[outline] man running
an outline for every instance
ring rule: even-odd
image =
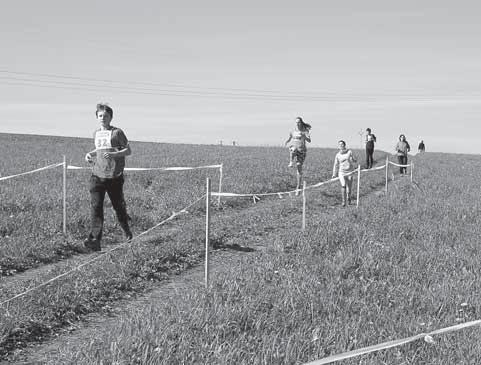
[[[131,150],[127,138],[122,130],[110,124],[113,117],[113,111],[111,107],[105,104],[97,104],[96,113],[97,120],[100,124],[100,128],[95,131],[94,136],[95,149],[87,153],[85,156],[86,161],[93,164],[92,169],[92,175],[90,179],[91,211],[91,230],[88,237],[84,242],[85,247],[94,251],[101,251],[100,241],[101,242],[104,217],[104,212],[103,208],[105,195],[107,192],[117,216],[119,222],[128,240],[132,239],[132,233],[128,224],[129,217],[126,210],[126,204],[124,198],[123,190],[124,178],[123,173],[125,165],[125,157],[131,155]]]

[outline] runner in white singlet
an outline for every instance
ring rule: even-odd
[[[351,205],[351,195],[353,175],[348,173],[350,173],[355,170],[355,165],[354,165],[357,161],[351,150],[347,150],[345,141],[341,140],[338,142],[339,148],[339,152],[336,154],[334,162],[332,179],[338,175],[342,190],[342,206],[346,206],[346,197],[347,199],[347,203]]]
[[[296,125],[294,130],[290,132],[289,136],[285,143],[285,145],[289,147],[290,155],[290,160],[289,167],[293,167],[294,161],[296,161],[297,174],[297,181],[296,194],[298,196],[302,178],[302,167],[305,160],[307,151],[306,142],[311,142],[311,138],[309,132],[311,128],[310,124],[304,122],[301,117],[296,117]]]

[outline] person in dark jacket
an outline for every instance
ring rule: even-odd
[[[373,164],[374,143],[376,142],[376,136],[372,133],[370,128],[366,128],[366,138],[365,142],[366,152],[366,168],[368,169],[372,168]]]
[[[418,153],[424,153],[425,151],[425,145],[423,141],[422,139],[418,146]]]

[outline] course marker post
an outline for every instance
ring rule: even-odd
[[[219,168],[219,189],[218,201],[217,203],[219,208],[221,204],[221,195],[220,195],[222,192],[223,173],[223,164],[221,164]]]
[[[303,200],[302,213],[302,230],[305,230],[306,228],[306,184],[307,186],[306,181],[303,181],[303,187],[302,196]]]
[[[65,236],[67,232],[66,225],[67,216],[66,209],[66,196],[67,170],[66,156],[64,154],[63,159],[63,199],[62,203],[63,207],[63,233]]]
[[[360,188],[360,184],[361,170],[361,165],[358,166],[357,183],[357,198],[356,207],[359,207]]]
[[[389,162],[389,158],[390,157],[386,156],[386,162],[385,179],[385,191],[387,197],[388,189],[388,178]]]
[[[413,181],[413,172],[414,164],[415,163],[411,162],[410,171],[410,178],[412,184]]]
[[[210,228],[210,197],[211,193],[210,191],[211,187],[210,184],[210,180],[211,179],[207,178],[206,185],[206,213],[205,246],[205,287],[208,288],[209,284],[209,248]]]

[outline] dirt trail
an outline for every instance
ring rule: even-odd
[[[57,261],[53,263],[40,266],[25,271],[11,276],[0,276],[0,287],[1,288],[0,301],[13,297],[13,293],[17,293],[19,287],[34,287],[35,285],[46,281],[61,273],[64,273],[95,258],[111,249],[120,248],[123,243],[114,243],[110,242],[102,247],[102,253],[97,253],[93,252],[81,254],[77,254],[62,260]],[[156,237],[165,237],[178,232],[178,227],[166,225],[155,231]]]
[[[86,316],[84,320],[67,329],[63,330],[58,336],[42,343],[29,345],[29,347],[19,350],[6,361],[0,363],[2,365],[14,363],[19,364],[45,364],[58,356],[60,347],[80,347],[108,329],[118,324],[118,318],[128,316],[148,306],[152,306],[172,298],[184,291],[203,286],[204,282],[204,266],[198,266],[179,275],[171,277],[168,281],[157,283],[157,288],[144,295],[133,300],[125,299],[116,303],[111,315],[107,316],[100,313],[93,313]],[[218,252],[212,257],[211,265],[211,275],[215,276],[225,268],[241,260],[243,255],[256,254],[256,251],[248,252],[237,252],[230,250]],[[253,249],[258,251],[264,247],[256,245]]]

